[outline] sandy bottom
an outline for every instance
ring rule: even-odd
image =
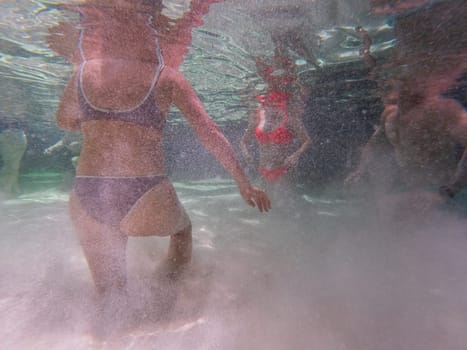
[[[241,349],[394,350],[465,350],[467,342],[467,217],[453,210],[432,210],[416,217],[389,216],[369,206],[363,208],[357,202],[309,196],[301,204],[289,205],[287,210],[275,209],[267,214],[260,214],[243,203],[229,182],[203,183],[177,185],[180,197],[192,219],[194,230],[194,262],[178,283],[170,283],[157,277],[156,271],[166,252],[168,240],[163,238],[131,238],[128,249],[130,292],[129,305],[111,305],[106,312],[99,311],[86,263],[72,231],[67,212],[67,193],[54,190],[44,190],[23,195],[16,199],[3,201],[0,213],[0,349],[201,349],[237,350]],[[101,327],[108,330],[104,337],[96,335]]]

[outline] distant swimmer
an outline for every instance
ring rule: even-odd
[[[82,145],[82,138],[81,133],[77,132],[70,132],[65,133],[64,137],[59,140],[54,144],[48,147],[44,151],[44,155],[50,155],[63,149],[65,149],[70,153],[71,157],[71,161],[74,168],[76,168],[79,155],[81,151]]]
[[[14,195],[19,193],[19,186],[18,182],[21,163],[22,159],[27,147],[27,137],[23,129],[20,128],[13,123],[3,123],[6,128],[0,131],[0,155],[3,165],[0,170],[0,192],[7,195]]]
[[[346,184],[352,184],[358,182],[371,171],[372,167],[378,162],[376,147],[382,143],[389,144],[394,151],[395,158],[402,172],[402,179],[405,185],[410,188],[439,189],[439,193],[446,199],[453,198],[467,186],[467,113],[460,103],[452,99],[443,97],[438,89],[445,84],[448,71],[436,72],[435,70],[429,73],[425,71],[418,73],[414,72],[400,82],[394,99],[388,98],[385,104],[385,108],[382,114],[381,123],[363,150],[361,159],[356,171],[347,177]],[[451,69],[456,72],[462,72],[464,67],[456,66]]]
[[[252,170],[256,167],[256,163],[248,147],[255,142],[259,148],[259,157],[258,172],[265,181],[265,185],[277,196],[276,201],[283,197],[284,190],[291,187],[291,175],[297,166],[301,156],[311,147],[311,140],[302,121],[307,90],[302,87],[294,73],[294,63],[283,56],[274,56],[271,65],[266,64],[260,57],[256,59],[258,73],[268,85],[265,91],[257,97],[258,107],[250,113],[248,126],[240,142],[240,147],[243,156]]]
[[[396,182],[407,190],[423,190],[437,199],[433,202],[443,203],[457,197],[467,184],[467,113],[460,100],[449,97],[449,92],[458,87],[460,78],[467,73],[467,47],[463,36],[465,24],[464,16],[467,2],[455,0],[436,3],[419,11],[399,17],[394,22],[394,31],[397,39],[391,59],[386,66],[389,70],[380,75],[380,85],[391,87],[383,95],[384,110],[381,117],[381,123],[363,150],[361,161],[355,172],[347,178],[347,183],[352,183],[373,171],[378,166],[380,159],[377,149],[382,145],[388,146],[399,167]],[[374,0],[373,5],[388,5],[399,9],[421,5],[424,1],[404,1]],[[371,43],[367,39],[363,49]]]

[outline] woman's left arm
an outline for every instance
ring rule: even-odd
[[[241,195],[250,206],[257,206],[260,211],[268,211],[271,206],[269,199],[263,191],[251,185],[240,164],[230,143],[221,131],[207,113],[198,97],[189,83],[182,74],[174,70],[166,74],[171,74],[170,80],[172,83],[172,101],[189,122],[198,138],[201,142],[217,159],[236,182],[239,188]]]

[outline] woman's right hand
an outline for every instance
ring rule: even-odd
[[[245,183],[243,184],[239,184],[239,190],[241,195],[247,203],[249,205],[253,207],[257,207],[260,212],[268,212],[271,208],[271,203],[266,193],[262,190],[253,186],[249,183]]]

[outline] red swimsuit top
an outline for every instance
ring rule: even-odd
[[[280,92],[273,92],[257,97],[261,104],[258,109],[258,125],[256,128],[256,137],[259,143],[262,144],[266,143],[285,144],[290,143],[293,139],[293,134],[287,129],[286,124],[288,120],[287,103],[290,96],[289,94]],[[267,117],[265,114],[264,107],[266,104],[277,108],[284,111],[285,117],[281,125],[277,128],[267,133],[262,130],[262,125]]]

